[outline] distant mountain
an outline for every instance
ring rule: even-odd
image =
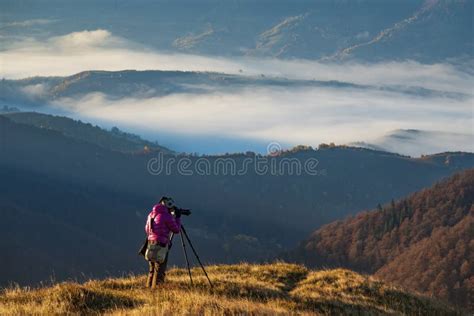
[[[246,55],[285,58],[325,59],[336,60],[353,58],[371,61],[408,59],[431,63],[457,58],[473,58],[472,23],[473,2],[468,0],[392,0],[382,1],[364,0],[358,1],[336,0],[300,1],[289,3],[283,0],[237,1],[224,1],[207,0],[196,3],[186,0],[168,1],[164,0],[154,1],[139,0],[132,3],[116,1],[105,1],[99,4],[95,1],[88,0],[72,5],[56,0],[42,1],[40,5],[30,0],[20,2],[9,0],[3,2],[3,17],[0,27],[16,36],[0,38],[0,43],[8,44],[10,39],[29,36],[33,33],[39,37],[59,35],[85,29],[106,29],[121,37],[131,39],[152,48],[163,51],[225,56],[242,56]]]
[[[297,80],[259,76],[231,75],[222,73],[202,72],[166,71],[144,71],[127,70],[123,71],[87,71],[64,77],[36,77],[17,80],[0,80],[0,102],[7,104],[41,104],[63,98],[77,98],[92,93],[101,93],[113,99],[128,98],[147,98],[180,93],[208,93],[212,91],[223,91],[248,87],[310,87],[323,86],[332,87],[369,88],[349,83],[333,81]],[[430,93],[437,93],[435,90]]]
[[[68,137],[98,145],[104,148],[117,151],[133,153],[148,152],[153,152],[160,151],[166,153],[173,153],[170,150],[155,143],[143,139],[137,135],[132,134],[120,131],[116,126],[109,131],[103,129],[98,126],[94,126],[89,123],[85,123],[61,116],[56,116],[33,112],[15,112],[3,114],[6,117],[17,123],[30,125],[44,129],[57,131]]]
[[[145,71],[126,70],[122,71],[101,71],[91,70],[64,77],[35,77],[17,80],[0,80],[0,104],[6,109],[12,105],[20,107],[29,106],[42,106],[70,98],[77,99],[93,93],[100,93],[113,100],[124,98],[140,99],[186,93],[199,94],[206,94],[212,92],[238,92],[248,88],[308,88],[312,87],[345,88],[364,90],[397,92],[409,95],[457,98],[462,99],[471,97],[463,93],[447,92],[417,87],[406,87],[386,85],[371,86],[331,80],[327,81],[290,79],[278,77],[267,77],[263,75],[253,76],[244,74],[236,75],[210,72],[176,71],[159,71],[155,70]]]
[[[295,57],[313,59],[328,59],[337,60],[353,56],[355,48],[361,45],[370,45],[372,40],[382,33],[417,13],[423,5],[422,1],[403,1],[399,2],[387,1],[383,3],[371,1],[361,1],[357,2],[339,1],[328,2],[320,1],[321,2],[306,3],[307,7],[295,15],[284,16],[276,23],[258,35],[255,49],[248,52],[249,54],[263,56],[271,56],[283,58]],[[406,43],[400,43],[399,47],[392,48],[392,54],[400,56],[406,48]],[[375,56],[358,54],[358,57],[373,59],[381,58],[386,53],[385,49],[380,49],[379,56]]]
[[[414,157],[418,157],[427,154],[433,154],[442,151],[442,148],[447,148],[451,147],[454,150],[461,147],[465,148],[465,151],[474,152],[474,144],[472,141],[472,135],[468,134],[454,133],[435,131],[429,131],[410,129],[408,130],[395,130],[382,137],[369,142],[356,142],[350,143],[350,145],[377,150],[407,154]]]
[[[388,25],[376,33],[371,33],[366,39],[361,38],[355,43],[337,52],[331,59],[357,58],[368,59],[388,59],[441,60],[451,58],[455,56],[459,58],[472,57],[474,45],[472,23],[474,9],[473,2],[468,0],[426,0],[418,8],[395,23]]]
[[[452,302],[473,309],[474,271],[472,264],[474,260],[474,169],[470,169],[438,183],[431,188],[423,190],[404,199],[381,206],[377,210],[361,213],[355,216],[326,225],[315,231],[292,256],[313,266],[338,267],[345,267],[368,273],[374,273],[379,277],[417,291],[435,296]]]

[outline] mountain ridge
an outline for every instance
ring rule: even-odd
[[[24,107],[39,106],[45,106],[52,102],[70,98],[80,98],[95,93],[100,93],[114,101],[123,98],[142,99],[167,96],[174,94],[207,94],[211,90],[225,92],[238,92],[248,87],[259,88],[312,88],[316,87],[331,88],[340,88],[400,93],[408,95],[421,96],[446,97],[463,100],[472,96],[465,93],[430,89],[419,86],[405,87],[398,85],[373,85],[334,80],[298,79],[291,79],[280,76],[266,76],[262,74],[251,74],[196,71],[133,70],[106,71],[100,70],[89,70],[66,76],[38,76],[15,80],[5,79],[0,81],[0,104]]]
[[[368,0],[354,2],[342,1],[300,1],[289,6],[285,1],[261,1],[257,2],[239,1],[221,3],[211,0],[192,4],[186,0],[172,2],[166,1],[149,2],[145,0],[139,1],[139,5],[106,2],[99,5],[91,1],[83,1],[80,5],[66,6],[55,0],[48,0],[40,6],[33,1],[27,1],[19,4],[13,1],[5,2],[5,22],[0,26],[21,36],[26,36],[33,28],[42,41],[46,35],[59,36],[82,29],[98,29],[107,27],[119,37],[132,39],[139,44],[161,51],[194,53],[199,55],[226,56],[230,57],[250,55],[269,57],[278,56],[285,59],[307,59],[316,60],[329,57],[345,49],[366,43],[401,23],[397,28],[398,32],[391,32],[380,41],[361,47],[349,55],[351,59],[367,61],[411,59],[427,63],[434,63],[465,57],[472,58],[472,2],[460,0],[427,1],[423,0],[375,2]],[[277,27],[287,20],[299,16],[306,17],[276,33],[262,46],[261,35]],[[407,26],[403,22],[421,11],[421,16]],[[27,5],[32,8],[33,18],[20,9]],[[33,23],[39,19],[50,23]],[[5,45],[12,39],[4,38]],[[57,27],[59,20],[62,27]],[[97,12],[91,10],[93,5]],[[91,24],[90,20],[98,20]]]

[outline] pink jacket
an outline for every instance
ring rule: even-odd
[[[181,226],[179,218],[174,218],[169,212],[168,208],[162,204],[158,204],[153,207],[153,209],[147,217],[147,221],[145,227],[145,231],[148,236],[148,240],[153,241],[157,241],[163,244],[168,244],[169,240],[170,232],[179,233]],[[150,222],[152,222],[152,226],[150,229]],[[154,220],[150,221],[152,217]]]

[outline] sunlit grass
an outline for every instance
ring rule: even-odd
[[[194,287],[190,286],[187,271],[183,269],[173,269],[169,271],[166,284],[154,290],[144,288],[145,276],[134,276],[123,278],[90,281],[82,284],[71,282],[62,283],[49,287],[34,289],[14,287],[3,290],[0,296],[0,315],[13,315],[36,314],[40,315],[61,314],[159,315],[284,315],[293,314],[304,315],[344,313],[349,314],[456,314],[456,310],[433,300],[406,292],[371,278],[346,270],[311,271],[303,266],[278,262],[273,264],[259,265],[244,264],[208,266],[207,270],[214,285],[214,289],[210,288],[205,277],[199,269],[193,269]]]

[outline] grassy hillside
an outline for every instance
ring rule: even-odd
[[[458,311],[446,305],[383,283],[373,278],[342,269],[321,271],[310,271],[303,266],[281,263],[264,265],[251,265],[247,264],[210,266],[208,272],[215,285],[213,291],[209,288],[203,275],[197,269],[193,269],[195,284],[194,288],[190,287],[186,270],[174,269],[169,272],[167,284],[154,291],[144,288],[145,276],[135,276],[118,279],[94,280],[81,284],[70,282],[37,289],[9,288],[0,293],[0,315],[68,313],[79,314],[94,314],[103,313],[117,315],[129,314],[134,315],[147,315],[151,314],[166,315],[204,314],[235,315],[239,314],[264,315],[277,315],[298,314],[304,315],[325,314],[408,314],[441,315],[460,314]]]

